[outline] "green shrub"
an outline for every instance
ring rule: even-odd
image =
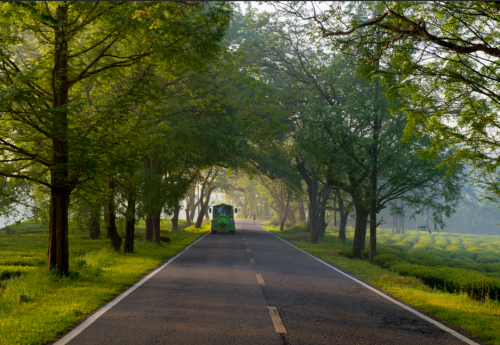
[[[427,244],[426,244],[419,242],[413,245],[412,249],[417,250],[417,249],[422,250],[427,248],[428,247]]]
[[[296,224],[291,227],[291,228],[286,231],[290,232],[295,233],[303,232],[307,232],[307,227],[306,229],[307,223],[305,222],[297,222]]]
[[[392,254],[379,254],[373,259],[373,263],[378,265],[383,268],[389,268],[401,262],[402,261],[400,257]]]
[[[277,217],[273,217],[269,224],[273,226],[279,226],[281,225],[281,221],[280,220],[279,221]]]
[[[500,263],[495,263],[493,264],[483,264],[475,265],[477,268],[484,272],[497,275],[498,276],[500,276]]]
[[[3,280],[23,275],[32,271],[36,268],[32,267],[26,266],[0,266],[0,281]]]
[[[475,260],[476,262],[481,264],[496,263],[500,262],[500,255],[494,253],[488,252],[490,253],[482,253],[478,254]]]
[[[392,244],[390,245],[393,247],[398,247],[402,249],[400,250],[409,250],[414,246],[412,245],[414,244],[403,241],[399,241]]]
[[[479,272],[462,268],[440,267],[428,267],[420,265],[408,264],[398,264],[390,269],[404,276],[414,276],[420,279],[428,286],[452,293],[458,293],[462,292],[466,293],[472,298],[478,300],[482,300],[487,297],[491,299],[496,299],[500,300],[500,279],[487,276]]]
[[[160,241],[165,242],[171,242],[171,240],[170,236],[166,235],[162,235],[164,234],[160,235]]]
[[[454,250],[448,251],[451,258],[456,259],[466,260],[467,259],[474,260],[475,254],[465,250],[461,249],[458,249]]]
[[[16,233],[15,229],[11,228],[13,227],[8,226],[3,229],[4,230],[6,235],[14,235]]]
[[[351,259],[355,258],[354,257],[352,250],[353,249],[348,248],[343,249],[339,250],[338,249],[338,253],[347,257]]]

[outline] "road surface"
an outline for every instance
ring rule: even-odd
[[[465,344],[462,341],[348,278],[274,236],[250,221],[238,221],[235,236],[228,233],[208,234],[105,313],[70,341],[70,345],[137,344],[316,344]]]

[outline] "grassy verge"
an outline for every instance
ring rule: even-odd
[[[500,345],[500,304],[499,300],[486,299],[481,301],[473,299],[467,293],[447,293],[424,284],[420,279],[410,276],[403,276],[394,271],[370,264],[366,261],[350,259],[346,256],[352,248],[352,229],[349,229],[347,243],[343,244],[338,238],[333,228],[326,234],[325,241],[314,245],[308,241],[310,235],[296,227],[286,231],[280,232],[278,227],[264,222],[261,226],[307,252],[355,276],[363,279],[375,287],[393,296],[399,300],[434,315],[446,323],[460,327],[468,331],[472,337],[482,339],[485,343]],[[392,244],[400,242],[402,237],[416,237],[415,231],[409,232],[405,235],[392,235],[388,231],[381,230],[382,236],[393,239],[386,242]],[[435,251],[434,242],[442,241],[442,237],[448,237],[445,233],[431,234],[423,233],[424,237],[434,236],[433,241],[426,240]],[[411,248],[406,248],[406,255],[412,256]],[[471,239],[474,235],[464,235],[467,239]],[[386,249],[395,250],[394,246]],[[447,240],[454,237],[452,233]]]
[[[8,232],[0,230],[0,274],[3,278],[0,282],[0,344],[43,344],[53,340],[83,317],[114,297],[136,282],[140,277],[184,248],[209,230],[210,225],[206,224],[200,229],[182,226],[180,231],[167,234],[171,241],[156,244],[141,240],[145,223],[139,223],[135,245],[135,250],[133,254],[116,253],[110,249],[109,240],[88,240],[86,233],[70,232],[70,277],[61,277],[44,269],[48,238],[46,228],[36,223],[27,223],[12,227]],[[162,221],[163,238],[169,230],[170,221]],[[27,296],[27,302],[19,303],[19,297],[22,293]]]

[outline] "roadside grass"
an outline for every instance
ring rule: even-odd
[[[14,234],[0,229],[0,344],[43,344],[51,341],[85,316],[132,285],[146,273],[177,253],[209,230],[210,224],[204,224],[201,229],[187,228],[185,222],[180,221],[180,230],[172,233],[170,220],[162,220],[161,225],[162,238],[171,241],[158,244],[143,240],[145,225],[143,221],[138,224],[133,254],[117,253],[112,250],[108,239],[89,240],[86,233],[71,231],[69,236],[70,272],[69,277],[62,277],[45,269],[48,235],[46,227],[35,222],[24,222],[17,226],[13,224]],[[27,295],[27,301],[20,303],[18,298],[22,294]]]
[[[363,279],[375,287],[393,296],[399,300],[434,315],[443,322],[463,328],[476,338],[481,339],[486,343],[500,345],[500,301],[486,296],[479,298],[464,291],[453,293],[447,292],[445,288],[431,285],[425,276],[401,275],[397,267],[406,266],[410,268],[429,267],[431,272],[440,269],[450,273],[456,270],[462,274],[481,275],[494,282],[500,281],[500,260],[496,262],[500,249],[500,236],[468,235],[441,232],[437,233],[406,231],[404,235],[400,234],[393,235],[391,229],[378,229],[378,259],[377,264],[370,264],[364,260],[352,259],[352,243],[354,232],[352,228],[348,228],[346,244],[342,243],[338,237],[338,229],[331,227],[327,229],[324,242],[313,244],[309,242],[310,234],[302,227],[294,227],[281,232],[278,226],[274,226],[269,223],[262,223],[261,226],[303,250],[355,276]],[[367,257],[366,250],[363,256]]]

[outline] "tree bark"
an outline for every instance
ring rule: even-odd
[[[325,205],[327,200],[326,199],[322,201],[323,204],[320,212],[319,225],[318,237],[324,239],[324,236],[326,231],[327,225],[326,219],[326,214]]]
[[[71,190],[69,184],[69,169],[68,164],[69,160],[68,143],[68,116],[66,108],[70,86],[68,76],[68,45],[63,28],[67,25],[67,5],[59,5],[56,12],[58,24],[54,26],[54,37],[55,47],[53,77],[52,83],[53,87],[53,97],[52,108],[57,109],[53,114],[52,127],[56,130],[52,139],[52,154],[53,164],[50,169],[51,187],[49,230],[49,240],[47,262],[48,269],[56,269],[62,274],[66,276],[69,272],[68,239],[68,217],[69,201]]]
[[[89,239],[94,240],[99,238],[101,232],[100,223],[101,217],[100,219],[101,213],[100,206],[94,205],[92,205],[90,210],[90,214],[89,235]]]
[[[299,214],[299,222],[305,222],[306,220],[305,211],[303,203],[303,199],[301,197],[298,202]]]
[[[403,201],[401,201],[401,205],[402,213],[400,217],[400,226],[401,230],[400,233],[403,234],[404,234],[404,205]]]
[[[103,214],[105,229],[106,227],[106,239],[110,239],[109,234],[107,230],[107,225],[109,221],[108,219],[107,206],[107,199],[103,204],[103,206],[102,206],[104,210]]]
[[[122,240],[119,235],[116,226],[116,215],[114,197],[115,182],[113,178],[108,178],[108,182],[107,184],[108,188],[107,205],[108,223],[106,227],[107,227],[107,232],[110,236],[111,244],[115,251],[121,251],[121,246]]]
[[[129,193],[127,200],[126,221],[126,226],[124,246],[124,253],[134,253],[134,244],[135,222],[135,217],[136,201],[133,194]]]
[[[341,210],[340,215],[339,234],[339,238],[341,239],[344,244],[346,240],[346,229],[349,212],[342,212]]]
[[[191,214],[191,208],[194,198],[194,186],[188,194],[188,196],[186,200],[186,210],[185,208],[186,215],[186,222],[187,226],[191,226],[192,225]]]
[[[367,219],[369,212],[368,208],[354,198],[353,198],[356,214],[355,230],[353,244],[353,254],[355,258],[362,259],[362,252],[365,248],[366,233],[367,223]]]
[[[180,209],[180,207],[178,206],[174,208],[174,212],[173,216],[171,220],[172,224],[172,231],[178,231],[179,227],[178,226],[179,215]]]
[[[340,195],[338,189],[336,199],[338,199],[338,207],[340,215],[339,233],[339,237],[342,241],[344,244],[346,240],[346,229],[349,211],[346,211],[343,198]]]
[[[377,222],[376,201],[375,197],[373,195],[370,205],[369,218],[370,216],[370,237],[369,258],[369,263],[372,263],[373,259],[376,255],[376,240],[377,236],[376,231]]]
[[[287,198],[285,206],[284,214],[280,225],[280,231],[282,231],[284,230],[284,226],[288,210],[288,209],[290,198]]]
[[[153,237],[153,219],[152,215],[148,214],[146,217],[145,222],[145,240],[152,241]]]
[[[161,214],[161,210],[155,214],[155,215],[153,219],[153,240],[154,242],[159,244],[160,242],[160,225],[161,217],[160,219]]]
[[[201,228],[201,227],[203,220],[204,215],[208,208],[209,204],[210,197],[212,192],[212,190],[209,185],[207,190],[207,194],[204,202],[201,203],[201,208],[200,213],[198,216],[195,226],[195,228]]]

